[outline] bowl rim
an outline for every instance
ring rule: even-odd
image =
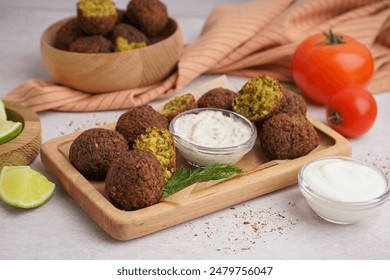
[[[385,174],[377,167],[363,161],[351,157],[341,156],[326,156],[314,159],[308,162],[301,167],[298,174],[298,184],[300,189],[303,193],[308,195],[312,198],[319,200],[328,204],[335,205],[350,209],[354,208],[365,207],[378,206],[386,201],[390,194],[390,187],[389,180]],[[329,160],[331,159],[338,159],[363,165],[377,172],[383,179],[386,185],[385,190],[382,194],[374,198],[363,201],[345,201],[337,200],[322,196],[322,195],[314,191],[306,182],[304,178],[304,174],[307,167],[313,163],[321,161]]]
[[[31,164],[39,154],[42,143],[41,126],[41,122],[38,114],[29,108],[15,101],[3,100],[7,114],[7,119],[9,120],[22,122],[23,128],[21,132],[13,139],[5,143],[1,144],[0,159],[0,170],[4,165],[2,164],[11,165],[27,165]],[[18,120],[9,115],[12,111],[12,115],[17,116]]]
[[[66,53],[67,55],[82,56],[93,56],[100,55],[110,57],[108,56],[113,56],[121,54],[127,54],[131,53],[134,54],[139,53],[143,51],[147,48],[149,49],[173,37],[178,35],[176,34],[181,31],[180,27],[177,21],[169,16],[169,24],[175,24],[175,30],[171,34],[156,42],[145,47],[128,51],[117,52],[99,53],[85,53],[73,52],[61,49],[54,47],[53,43],[50,43],[48,39],[55,35],[55,32],[59,30],[59,28],[69,21],[78,17],[76,16],[70,16],[59,20],[47,26],[41,34],[40,39],[41,44],[43,44],[47,47],[60,53]],[[179,36],[182,37],[182,35]]]
[[[233,111],[228,110],[219,108],[196,108],[187,110],[179,114],[172,119],[169,125],[169,130],[172,134],[176,143],[193,150],[199,152],[207,154],[216,155],[237,153],[239,151],[245,152],[247,149],[251,149],[254,145],[257,137],[257,131],[256,127],[253,122],[241,115]],[[249,139],[244,142],[240,144],[231,146],[223,147],[218,148],[214,147],[203,146],[186,140],[177,133],[174,128],[175,122],[184,115],[195,114],[202,112],[203,111],[216,111],[221,112],[225,115],[233,116],[241,121],[245,124],[250,127],[251,131],[251,135]]]

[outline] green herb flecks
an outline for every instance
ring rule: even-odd
[[[202,168],[190,168],[182,166],[182,167],[178,169],[174,176],[168,181],[163,190],[163,197],[167,197],[179,191],[188,186],[197,182],[201,182],[215,180],[225,179],[231,177],[232,175],[239,174],[243,173],[243,170],[230,164],[222,164],[218,163]]]

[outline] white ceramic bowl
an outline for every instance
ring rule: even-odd
[[[222,109],[212,108],[198,108],[183,112],[174,118],[170,123],[169,128],[174,137],[175,144],[183,157],[192,165],[202,167],[217,163],[226,163],[235,164],[247,153],[252,149],[256,141],[257,133],[255,125],[246,118],[234,112]],[[178,131],[175,130],[175,122],[182,117],[191,114],[197,114],[203,111],[215,111],[222,112],[223,115],[240,122],[249,128],[251,133],[250,138],[244,142],[237,145],[218,148],[203,146],[189,141],[183,138]]]
[[[339,224],[350,224],[358,222],[372,215],[388,198],[390,194],[390,188],[388,178],[379,169],[364,162],[348,157],[335,156],[333,157],[325,157],[316,159],[309,162],[302,167],[298,175],[298,183],[301,191],[308,203],[316,214],[328,221]],[[329,173],[334,175],[328,177]]]

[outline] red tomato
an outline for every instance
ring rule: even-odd
[[[330,31],[329,33],[312,35],[302,42],[297,48],[292,59],[292,72],[294,81],[304,94],[314,101],[321,104],[326,104],[330,96],[345,88],[354,87],[364,87],[370,80],[374,71],[374,64],[372,56],[368,48],[352,38],[346,35],[335,35]]]
[[[331,97],[328,102],[327,107],[327,121],[330,127],[346,137],[353,138],[361,135],[367,132],[374,124],[377,114],[377,107],[376,102],[371,93],[362,88],[350,88],[341,91]]]

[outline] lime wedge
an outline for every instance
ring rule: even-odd
[[[2,100],[0,98],[0,120],[7,120],[7,116],[5,108],[5,106]]]
[[[27,166],[4,166],[0,175],[0,198],[7,204],[19,208],[34,208],[42,205],[50,199],[55,189],[55,184],[51,182],[43,175]]]
[[[22,130],[23,126],[21,122],[16,122],[5,120],[0,120],[0,144],[6,143],[7,142],[13,139],[17,136],[19,135],[19,134]]]

